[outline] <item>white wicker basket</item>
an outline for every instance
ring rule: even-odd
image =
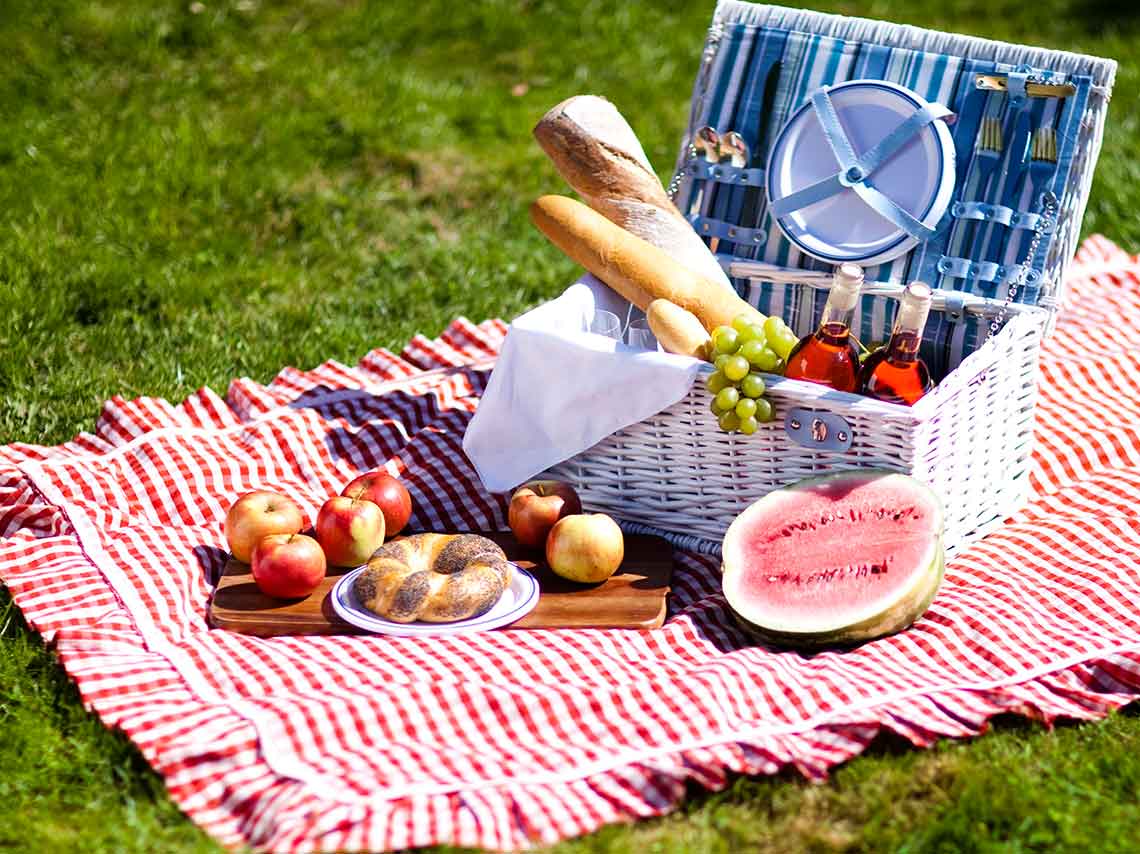
[[[776,417],[753,436],[728,435],[718,430],[701,376],[685,399],[652,417],[614,433],[591,448],[551,468],[547,475],[573,482],[587,506],[609,513],[636,529],[643,525],[686,547],[716,553],[728,524],[751,502],[770,491],[811,475],[853,468],[886,468],[905,472],[931,485],[943,500],[947,515],[946,544],[951,550],[980,535],[1021,507],[1027,495],[1040,344],[1058,305],[1062,269],[1073,254],[1103,132],[1106,105],[1115,67],[1110,61],[840,17],[727,1],[718,5],[694,96],[698,100],[716,71],[715,54],[726,21],[758,26],[773,22],[812,33],[976,59],[980,58],[1090,76],[1092,83],[1066,185],[1060,191],[1057,226],[1030,264],[1036,271],[1030,300],[1041,307],[939,290],[928,327],[943,325],[937,351],[946,357],[931,369],[942,382],[913,408],[884,403],[806,383],[773,378],[768,386]],[[739,291],[754,304],[783,315],[799,335],[815,329],[827,278],[789,270],[785,276],[751,260],[722,259]],[[880,267],[878,282],[867,289],[861,312],[875,312],[878,329],[888,322],[902,284]],[[690,131],[708,120],[694,102]],[[997,315],[1006,322],[996,334],[989,334],[989,321]],[[807,258],[801,267],[818,270]]]
[[[1026,497],[1032,440],[1039,346],[1048,312],[1025,307],[914,407],[891,404],[802,382],[772,377],[768,392],[776,417],[751,436],[722,433],[710,412],[711,396],[699,381],[685,399],[658,414],[615,433],[588,450],[552,468],[546,475],[573,483],[586,505],[627,522],[642,523],[687,548],[716,552],[725,529],[744,508],[767,492],[813,475],[850,468],[885,468],[903,471],[931,485],[942,498],[947,514],[946,541],[948,550],[986,531],[1020,506]],[[825,417],[828,433],[846,432],[851,446],[845,451],[820,449],[827,440],[802,443],[790,437],[789,425],[798,419],[810,433],[811,421]],[[980,304],[965,311],[984,312]]]

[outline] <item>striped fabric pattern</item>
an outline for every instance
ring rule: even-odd
[[[919,745],[977,733],[998,712],[1091,720],[1133,700],[1140,688],[1140,381],[1140,262],[1100,237],[1090,239],[1073,265],[1066,308],[1045,352],[1032,502],[1003,528],[954,557],[934,606],[913,630],[854,649],[805,657],[748,642],[726,611],[714,558],[678,551],[667,625],[649,633],[597,630],[524,631],[426,639],[347,637],[260,639],[209,629],[204,618],[210,592],[225,559],[222,514],[239,493],[262,486],[295,495],[309,513],[360,470],[385,465],[407,482],[415,501],[414,529],[484,530],[504,527],[505,498],[484,493],[459,444],[506,329],[502,323],[456,321],[437,339],[415,338],[400,355],[377,349],[352,367],[330,362],[309,371],[286,369],[268,385],[237,379],[222,398],[205,388],[176,406],[157,398],[108,400],[94,430],[56,448],[14,443],[0,449],[0,575],[31,626],[52,644],[90,710],[133,740],[189,816],[226,845],[277,851],[387,850],[445,842],[505,851],[581,834],[605,824],[661,814],[677,806],[690,782],[716,790],[735,773],[770,774],[789,766],[814,779],[859,752],[883,729]]]
[[[1109,63],[1059,52],[982,42],[975,39],[930,33],[922,50],[902,43],[879,22],[720,0],[706,46],[705,61],[695,87],[687,139],[705,124],[723,134],[733,129],[743,136],[755,160],[749,166],[763,167],[780,128],[822,86],[858,79],[886,80],[908,88],[932,103],[946,104],[956,115],[950,129],[955,145],[957,173],[954,201],[985,202],[1039,214],[1038,196],[1047,188],[1063,199],[1063,216],[1079,216],[1078,170],[1092,168],[1082,147],[1086,108],[1099,79],[1110,79]],[[1031,245],[1032,230],[953,218],[939,234],[894,260],[866,269],[868,281],[902,283],[919,279],[935,287],[1004,300],[1009,286],[1003,282],[943,273],[939,264],[946,258],[1006,265],[1022,264]],[[762,229],[767,236],[760,245],[723,243],[719,251],[795,269],[830,270],[830,264],[804,254],[781,233],[762,200],[758,205],[747,205],[749,190],[689,178],[681,183],[677,201],[683,212],[750,230]],[[1005,93],[981,91],[973,86],[976,74],[1004,74],[1016,70],[1053,82],[1072,82],[1078,89],[1074,98],[1029,100],[1027,129],[1053,128],[1057,133],[1058,160],[1049,180],[1039,184],[1028,181],[1013,146],[1019,112]],[[975,154],[984,117],[1000,121],[1005,149],[991,177],[982,181]],[[1035,305],[1042,293],[1040,280],[1024,282],[1013,299]],[[1043,270],[1057,237],[1048,235],[1038,247],[1032,267]],[[763,101],[769,75],[775,75],[774,97],[766,114]],[[781,304],[786,321],[794,313],[779,295],[762,295]],[[950,349],[954,344],[941,339],[936,346]],[[699,211],[692,208],[695,198],[703,199]],[[746,282],[735,282],[743,296]]]

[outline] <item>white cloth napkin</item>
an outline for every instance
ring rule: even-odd
[[[518,317],[511,325],[486,390],[464,436],[463,447],[487,490],[503,493],[624,427],[649,417],[686,396],[702,362],[694,358],[632,348],[605,336],[585,331],[596,310],[610,310],[624,323],[637,309],[598,280],[587,274],[554,300]]]

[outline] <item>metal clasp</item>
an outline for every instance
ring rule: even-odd
[[[844,452],[849,450],[853,442],[853,432],[848,422],[843,417],[828,411],[806,409],[797,407],[789,410],[785,418],[785,430],[791,440],[802,446],[815,450]]]

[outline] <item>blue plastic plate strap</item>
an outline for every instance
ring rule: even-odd
[[[919,240],[929,240],[939,229],[927,226],[874,187],[866,183],[867,178],[918,133],[932,122],[952,115],[951,111],[939,104],[928,104],[918,109],[860,157],[856,156],[825,86],[812,93],[812,104],[827,140],[840,166],[839,172],[774,202],[771,211],[779,217],[808,206],[836,194],[845,188],[851,188],[869,206],[883,217]]]

